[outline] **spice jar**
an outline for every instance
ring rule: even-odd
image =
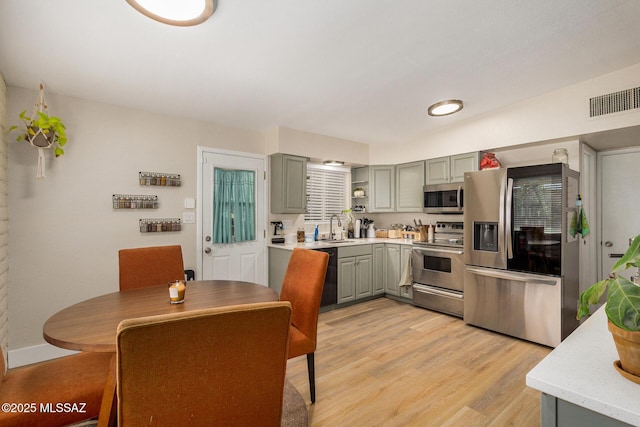
[[[297,242],[300,243],[304,242],[305,240],[305,232],[304,228],[298,228],[297,233]]]

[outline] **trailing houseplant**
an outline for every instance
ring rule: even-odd
[[[45,178],[45,149],[53,148],[55,157],[63,156],[64,152],[63,146],[67,143],[66,129],[61,119],[53,115],[49,115],[44,95],[44,85],[42,82],[40,85],[38,98],[33,113],[30,117],[26,115],[26,110],[22,111],[19,115],[24,124],[24,128],[19,129],[18,126],[13,126],[8,130],[19,130],[18,141],[27,141],[33,146],[38,149],[38,165],[36,178]]]
[[[65,126],[59,117],[53,116],[38,110],[33,118],[26,115],[26,109],[19,114],[19,118],[24,122],[25,126],[17,137],[17,141],[26,141],[38,148],[46,148],[53,147],[55,156],[58,157],[64,154],[63,146],[67,143],[66,130]],[[10,131],[18,129],[18,126],[11,126]]]
[[[613,336],[620,359],[621,368],[634,376],[640,377],[640,285],[619,274],[624,270],[640,267],[640,234],[634,238],[626,252],[613,267],[609,277],[594,284],[580,295],[577,317],[581,318],[590,314],[590,306],[598,303],[607,291],[605,310],[609,324],[609,329]]]

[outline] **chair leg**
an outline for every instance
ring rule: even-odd
[[[315,404],[315,372],[314,353],[309,353],[306,355],[307,357],[308,374],[309,380],[310,392],[311,402]]]

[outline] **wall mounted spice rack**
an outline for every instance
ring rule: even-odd
[[[157,232],[173,232],[181,230],[181,220],[178,218],[164,218],[160,219],[139,219],[140,233]]]
[[[159,204],[157,195],[140,195],[118,194],[112,195],[113,209],[157,209]]]
[[[139,172],[139,179],[140,185],[149,186],[164,186],[177,187],[181,186],[181,178],[180,174],[167,173],[153,172]]]

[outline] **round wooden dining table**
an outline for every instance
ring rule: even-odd
[[[150,316],[184,312],[210,308],[253,303],[278,301],[278,295],[275,290],[258,284],[240,281],[212,280],[210,281],[188,281],[184,302],[179,304],[170,304],[168,285],[163,285],[115,292],[89,299],[70,306],[52,315],[45,323],[43,329],[44,339],[51,344],[65,349],[94,352],[112,352],[114,355],[101,407],[98,426],[115,425],[116,404],[115,359],[117,327],[122,320]]]
[[[89,299],[70,306],[52,315],[45,323],[43,329],[44,339],[51,344],[65,349],[95,352],[116,352],[116,333],[118,325],[124,319],[183,312],[209,308],[251,303],[278,301],[278,294],[272,289],[258,284],[238,281],[213,280],[211,281],[188,281],[184,301],[180,304],[170,304],[168,285],[148,287],[110,293]]]

